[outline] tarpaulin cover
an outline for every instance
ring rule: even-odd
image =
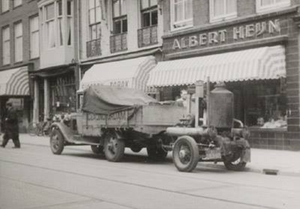
[[[124,88],[112,86],[98,85],[96,86],[91,86],[84,91],[84,95],[83,99],[82,110],[88,112],[98,114],[109,114],[117,112],[128,109],[132,109],[139,106],[146,105],[150,103],[158,103],[158,101],[151,97],[146,94],[140,90],[136,89]]]

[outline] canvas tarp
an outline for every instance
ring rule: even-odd
[[[139,106],[146,105],[150,103],[159,103],[155,99],[149,96],[140,90],[136,89],[124,88],[111,86],[97,85],[95,86],[91,86],[84,91],[83,103],[82,108],[83,111],[92,113],[97,114],[110,114],[124,110],[131,109]]]

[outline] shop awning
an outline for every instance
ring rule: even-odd
[[[84,75],[82,79],[80,84],[81,90],[83,90],[92,85],[106,85],[119,86],[139,89],[142,90],[146,90],[146,85],[149,78],[149,72],[155,67],[156,63],[154,56],[146,56],[144,57],[130,59],[126,60],[93,65]]]
[[[5,95],[24,96],[28,96],[29,94],[29,83],[28,68],[26,67],[19,67],[21,68],[9,69],[11,70],[0,71],[0,96]]]
[[[154,69],[150,72],[150,76],[147,85],[155,87],[189,85],[193,84],[198,80],[202,80],[206,81],[208,76],[211,82],[217,82],[222,81],[227,82],[244,81],[253,80],[276,79],[286,76],[285,54],[285,50],[283,46],[273,46],[271,47],[265,47],[246,50],[213,55],[191,58],[169,61],[159,62]]]

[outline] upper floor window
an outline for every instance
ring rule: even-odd
[[[215,21],[219,21],[228,19],[233,18],[237,16],[237,0],[210,0],[210,19],[212,22]]]
[[[9,9],[9,0],[2,0],[2,6],[1,4],[2,7],[2,11],[1,9],[2,13],[8,11]]]
[[[267,11],[281,9],[279,8],[290,6],[291,4],[291,0],[256,0],[256,4],[257,12],[262,12]]]
[[[39,24],[38,26],[39,22],[38,16],[35,16],[30,18],[30,37],[30,56],[31,60],[33,58],[39,57]]]
[[[3,65],[7,65],[10,64],[10,29],[8,25],[7,27],[3,28],[2,29],[2,63]]]
[[[147,27],[157,25],[158,21],[157,1],[158,0],[141,0],[141,21],[142,27]]]
[[[21,62],[23,59],[23,33],[22,22],[20,22],[15,24],[14,25],[14,44],[15,58],[15,62]]]
[[[193,25],[193,4],[192,0],[171,0],[171,29],[176,29],[188,27]]]
[[[101,11],[100,0],[89,0],[89,12],[88,10],[89,18],[89,32],[90,40],[92,40],[99,39],[101,35]]]
[[[113,0],[113,30],[114,34],[118,34],[127,32],[127,15],[126,0]]]
[[[21,5],[22,4],[22,0],[14,0],[13,2],[13,6],[14,8]],[[6,0],[4,0],[4,1],[5,1]]]
[[[51,49],[59,46],[72,45],[73,39],[73,8],[74,8],[73,4],[73,0],[56,0],[54,2],[41,7],[40,9],[41,23],[41,28],[42,28],[41,32],[43,39],[43,48]]]

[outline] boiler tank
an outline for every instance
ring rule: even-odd
[[[216,85],[215,89],[210,92],[209,99],[208,115],[209,119],[209,125],[211,125],[217,128],[232,128],[234,115],[234,97],[233,93],[226,89],[224,83],[221,83]]]

